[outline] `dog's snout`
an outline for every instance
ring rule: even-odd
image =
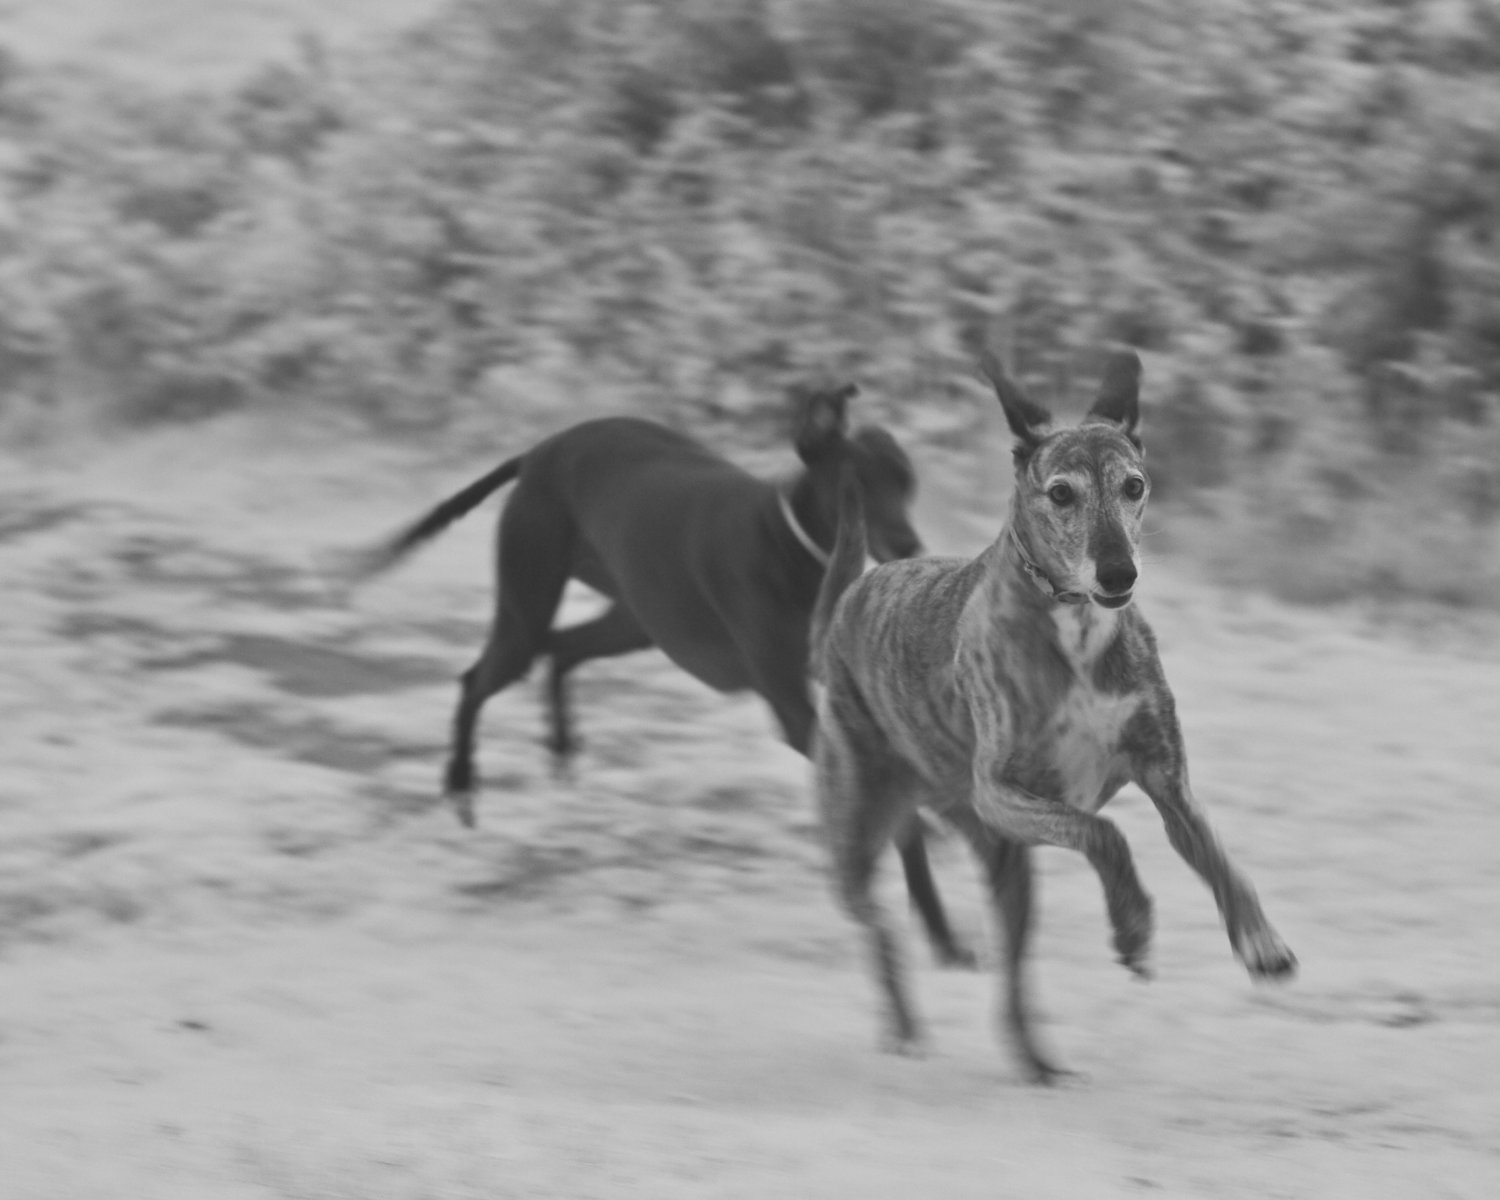
[[[907,558],[919,556],[923,553],[923,547],[919,538],[912,532],[893,540],[892,549],[896,558]]]
[[[1100,564],[1097,573],[1098,582],[1102,590],[1110,595],[1121,595],[1131,590],[1137,578],[1137,571],[1133,563],[1128,560]]]
[[[872,551],[879,562],[886,562],[920,556],[925,550],[918,536],[912,531],[887,533],[884,537],[872,539]]]

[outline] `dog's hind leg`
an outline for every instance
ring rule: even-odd
[[[921,821],[915,812],[896,838],[910,898],[924,925],[934,952],[941,965],[971,969],[977,966],[977,960],[972,950],[953,933],[931,871]]]
[[[525,630],[511,628],[517,624],[502,613],[498,614],[488,642],[479,659],[461,676],[459,701],[455,711],[451,748],[444,778],[444,792],[462,824],[471,828],[475,823],[474,808],[475,778],[473,764],[475,731],[480,711],[490,697],[525,675],[540,648],[536,639]]]
[[[460,700],[455,711],[450,752],[444,775],[444,793],[462,824],[471,828],[475,823],[473,797],[475,785],[473,762],[475,728],[481,708],[489,697],[524,675],[536,652],[518,641],[508,641],[497,620],[495,630],[480,657],[460,678]]]
[[[464,826],[474,825],[474,734],[480,710],[488,698],[525,675],[537,655],[545,648],[551,624],[569,574],[569,548],[557,527],[561,523],[549,520],[518,492],[503,513],[500,524],[496,612],[487,643],[477,662],[462,676],[460,695],[453,722],[453,738],[445,776],[445,793]]]
[[[952,931],[928,861],[921,821],[914,813],[895,836],[910,898],[922,921],[939,962],[946,966],[972,968],[978,964],[973,953]],[[768,700],[789,744],[805,755],[811,756],[816,717],[803,674],[777,670],[778,658],[768,652],[748,657],[758,690]]]
[[[839,898],[851,917],[863,927],[886,1011],[885,1044],[896,1053],[916,1053],[921,1031],[908,996],[900,946],[888,914],[874,892],[876,866],[894,831],[908,814],[908,801],[901,786],[901,768],[864,757],[852,745],[846,731],[833,722],[822,725],[815,754],[818,789]]]
[[[1030,1082],[1049,1084],[1073,1074],[1057,1066],[1039,1047],[1032,1031],[1026,971],[1026,957],[1032,926],[1034,881],[1031,853],[1025,844],[996,834],[975,817],[972,809],[961,807],[951,817],[970,843],[985,872],[1001,941],[1003,992],[1001,1004],[1001,1022]]]
[[[993,839],[985,859],[985,866],[999,923],[1004,931],[1005,996],[1003,1017],[1005,1028],[1031,1082],[1048,1084],[1073,1073],[1061,1069],[1041,1051],[1031,1029],[1026,973],[1026,955],[1032,923],[1033,875],[1030,849],[1021,843],[1007,839]]]
[[[573,734],[566,684],[566,675],[585,660],[624,654],[650,647],[654,643],[630,612],[618,602],[598,617],[578,625],[552,631],[546,644],[551,657],[548,685],[548,707],[550,726],[548,746],[552,753],[555,773],[565,775],[570,761],[580,747]]]

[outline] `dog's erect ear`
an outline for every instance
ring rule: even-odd
[[[797,416],[794,442],[798,454],[805,462],[811,462],[821,457],[844,439],[848,426],[847,403],[859,390],[856,384],[848,383],[834,388],[821,388],[807,393],[800,404]]]
[[[1100,420],[1115,423],[1134,441],[1136,427],[1139,420],[1139,392],[1142,369],[1140,359],[1133,350],[1114,352],[1106,364],[1098,395],[1085,420],[1092,421]]]
[[[1051,413],[1025,396],[1017,384],[1009,378],[997,357],[990,350],[984,350],[980,360],[980,369],[995,389],[1010,428],[1018,440],[1018,451],[1028,451],[1050,431],[1053,419]]]

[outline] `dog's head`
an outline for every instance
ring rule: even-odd
[[[1137,432],[1141,363],[1133,351],[1115,353],[1107,363],[1096,400],[1079,426],[1055,428],[1051,413],[1027,397],[988,353],[980,365],[993,385],[1015,438],[1016,485],[1011,524],[1022,549],[1058,594],[1086,598],[1106,608],[1122,608],[1130,602],[1138,572],[1138,545],[1150,485]]]
[[[919,555],[923,546],[911,523],[910,508],[916,492],[916,477],[911,461],[887,429],[867,425],[849,432],[847,402],[859,392],[853,383],[830,388],[809,389],[796,396],[794,444],[814,486],[821,522],[830,535],[836,529],[838,486],[844,464],[851,466],[862,496],[870,554],[879,562]]]

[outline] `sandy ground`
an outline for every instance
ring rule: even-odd
[[[939,971],[908,929],[932,1050],[916,1062],[877,1052],[874,999],[854,932],[828,896],[804,763],[778,743],[758,702],[715,696],[652,653],[586,668],[577,693],[587,751],[571,784],[548,776],[536,680],[494,700],[483,725],[481,828],[464,832],[435,798],[456,674],[475,653],[487,619],[492,509],[463,523],[412,565],[345,603],[318,582],[319,556],[392,527],[488,464],[307,435],[292,443],[245,422],[227,422],[98,447],[0,455],[0,981],[0,1195],[6,1199],[825,1196],[1485,1197],[1500,1180],[1500,877],[1495,870],[1500,712],[1493,625],[1391,629],[1353,613],[1292,610],[1152,566],[1143,593],[1180,700],[1199,790],[1304,969],[1289,988],[1253,987],[1230,956],[1208,895],[1171,852],[1148,802],[1131,790],[1112,805],[1159,905],[1154,982],[1138,984],[1112,962],[1098,884],[1077,860],[1045,850],[1036,963],[1045,1037],[1086,1082],[1051,1092],[1024,1087],[992,1032],[990,976]],[[977,549],[983,529],[951,517],[969,481],[930,470],[923,529],[941,549]],[[961,927],[988,944],[974,869],[952,841],[937,846],[939,875]]]

